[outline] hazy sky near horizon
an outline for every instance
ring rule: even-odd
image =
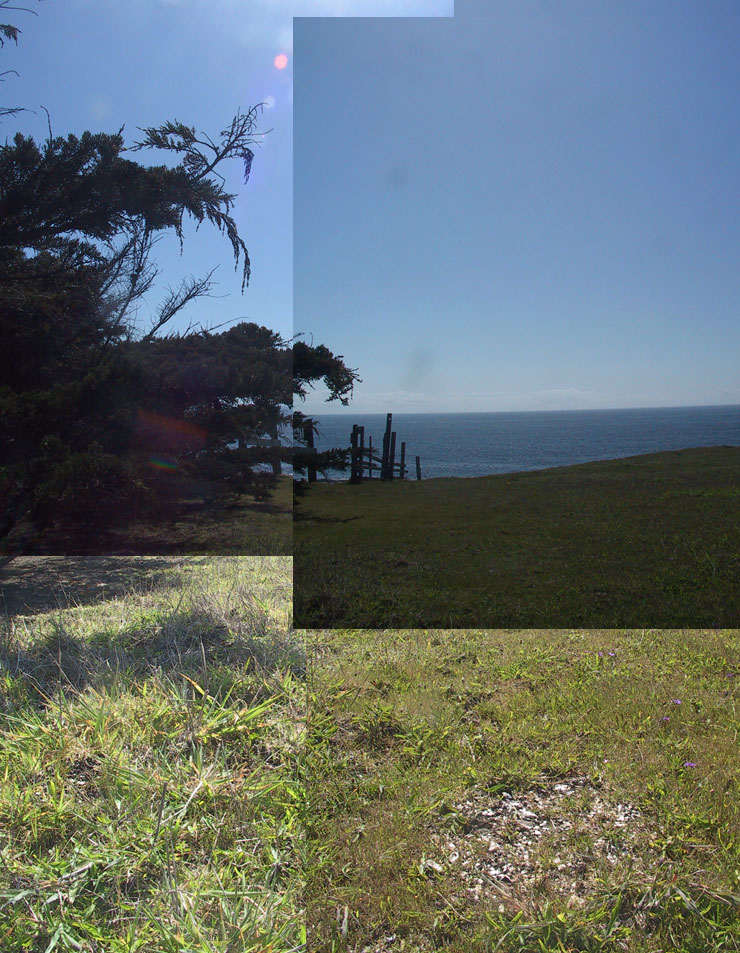
[[[1,70],[17,70],[18,76],[7,74],[0,86],[0,104],[34,110],[1,118],[0,142],[11,141],[17,130],[42,142],[49,133],[43,106],[49,110],[52,133],[117,132],[122,125],[127,146],[142,136],[136,127],[155,126],[175,118],[216,139],[236,113],[265,102],[256,130],[268,133],[256,147],[249,184],[244,185],[242,164],[234,160],[219,166],[228,190],[239,195],[233,214],[250,253],[252,276],[248,288],[241,295],[241,265],[236,272],[230,242],[206,222],[197,233],[188,225],[183,256],[175,236],[165,237],[155,248],[154,258],[162,272],[138,317],[143,328],[168,290],[190,274],[202,277],[215,266],[213,297],[198,300],[181,313],[178,328],[193,322],[208,326],[248,319],[292,337],[292,18],[295,14],[351,17],[363,15],[452,15],[452,0],[128,0],[124,3],[103,3],[92,0],[28,0],[23,5],[38,15],[6,8],[0,18],[22,29],[17,46],[8,40],[0,53]],[[130,157],[147,164],[173,163],[174,155],[146,150]],[[277,69],[274,60],[281,53],[288,58],[284,69]]]
[[[481,0],[457,0],[455,19],[297,19],[295,23],[294,328],[344,356],[363,378],[346,413],[526,410],[740,403],[737,367],[740,350],[740,184],[737,161],[740,150],[740,11],[730,2],[707,4],[662,0],[649,4],[568,0],[501,2],[489,16]],[[312,414],[343,412],[318,389],[301,408]]]

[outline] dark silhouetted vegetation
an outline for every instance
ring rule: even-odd
[[[316,383],[321,382],[328,390],[327,402],[338,400],[344,407],[349,403],[355,383],[361,380],[355,370],[346,366],[342,355],[335,355],[324,345],[309,345],[302,341],[295,341],[293,347],[293,395],[303,401]],[[325,472],[330,469],[346,470],[349,451],[345,448],[334,448],[318,453],[308,453],[305,448],[307,432],[317,433],[317,425],[314,419],[294,409],[292,422],[295,445],[293,463],[294,473],[304,474],[310,465],[320,472]]]
[[[159,234],[174,232],[182,243],[184,219],[211,223],[228,238],[245,285],[250,277],[249,256],[231,213],[235,196],[225,191],[217,167],[227,159],[238,158],[248,181],[258,108],[236,116],[217,142],[176,121],[143,130],[143,139],[127,150],[121,132],[49,138],[41,145],[20,133],[0,150],[0,332],[4,354],[0,392],[0,539],[6,539],[21,522],[41,531],[61,521],[91,535],[110,526],[140,520],[172,520],[182,502],[196,497],[220,506],[245,494],[264,501],[276,485],[280,460],[289,456],[276,439],[290,401],[290,348],[277,333],[252,323],[241,323],[223,332],[191,327],[181,333],[170,333],[172,319],[197,297],[209,294],[212,275],[187,279],[167,294],[144,331],[137,326],[137,310],[157,275],[151,252]],[[144,166],[123,154],[146,148],[175,153],[179,164]]]

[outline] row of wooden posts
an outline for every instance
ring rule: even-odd
[[[361,483],[366,469],[368,478],[373,478],[373,472],[377,470],[380,480],[393,480],[396,475],[401,479],[405,478],[408,471],[406,465],[406,442],[400,442],[400,460],[396,462],[397,433],[392,430],[392,414],[388,413],[382,447],[382,454],[378,456],[378,451],[373,447],[372,436],[368,436],[368,444],[365,446],[365,431],[363,426],[353,425],[350,450],[351,460],[350,483]],[[420,456],[415,457],[417,480],[421,480]]]
[[[400,442],[400,459],[396,463],[396,432],[392,430],[392,414],[388,412],[381,454],[373,447],[372,436],[368,435],[368,444],[365,445],[365,427],[356,424],[352,427],[350,452],[351,458],[350,483],[361,483],[366,472],[367,478],[372,478],[376,471],[381,480],[392,480],[397,476],[403,480],[408,472],[406,465],[406,442]],[[304,429],[304,435],[309,452],[314,450],[313,429],[309,422]],[[315,482],[317,478],[317,470],[309,464],[307,468],[308,482]],[[416,480],[421,480],[421,471],[420,456],[415,456]]]

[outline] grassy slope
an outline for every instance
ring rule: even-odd
[[[164,569],[168,582],[104,602],[6,619],[0,643],[0,949],[7,950],[147,951],[286,951],[298,948],[303,930],[299,758],[305,698],[303,645],[291,634],[291,560],[287,557],[185,559]]]
[[[295,529],[296,623],[304,627],[531,626],[726,626],[740,623],[740,448],[703,448],[539,471],[470,479],[439,479],[410,482],[316,485],[299,501]]]
[[[309,948],[317,953],[406,951],[586,951],[590,953],[715,953],[740,949],[740,748],[740,634],[736,631],[530,631],[317,632],[309,635],[308,802],[310,857],[308,872]]]
[[[269,501],[257,502],[246,496],[233,505],[205,507],[201,499],[184,502],[176,519],[157,524],[139,522],[127,527],[104,531],[92,528],[88,531],[57,525],[39,533],[27,522],[20,524],[6,540],[0,541],[0,553],[36,555],[157,555],[164,554],[191,555],[204,553],[215,555],[288,555],[292,554],[292,478],[283,475]]]

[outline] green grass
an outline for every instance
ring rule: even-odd
[[[0,554],[51,555],[193,555],[197,554],[226,555],[292,555],[292,478],[281,476],[269,501],[257,501],[245,495],[231,502],[216,502],[206,505],[201,498],[182,501],[175,517],[157,523],[140,521],[129,525],[105,529],[58,523],[42,531],[37,531],[26,520],[18,525],[6,540],[0,540]]]
[[[296,623],[303,627],[555,627],[711,627],[740,625],[740,448],[703,448],[537,471],[479,478],[313,485],[297,505],[295,524]]]
[[[160,583],[111,600],[6,619],[0,635],[0,950],[13,951],[233,953],[299,950],[305,928],[303,911],[301,747],[305,712],[305,657],[302,642],[291,633],[291,561],[288,557],[182,559],[164,569]]]
[[[711,953],[740,949],[740,747],[740,632],[716,630],[346,631],[308,633],[309,704],[307,742],[308,856],[307,879],[309,949],[318,953],[449,950],[461,953],[484,951],[586,951],[592,953]]]

